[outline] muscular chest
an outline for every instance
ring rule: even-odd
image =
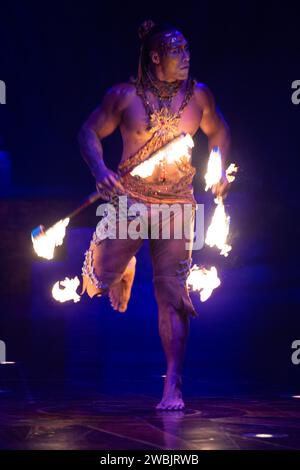
[[[129,137],[134,140],[139,141],[144,141],[151,135],[147,128],[149,124],[149,117],[140,96],[135,96],[135,97],[123,114],[121,129],[123,137],[127,140]],[[199,127],[202,115],[202,111],[196,103],[195,98],[193,96],[185,107],[180,117],[179,126],[179,131],[188,133],[194,135]],[[181,105],[183,97],[181,95],[173,98],[170,108],[172,113],[177,113]],[[158,103],[156,97],[149,98],[151,109],[158,109]]]

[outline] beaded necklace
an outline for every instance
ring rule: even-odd
[[[180,118],[193,93],[194,87],[196,81],[190,77],[187,80],[185,88],[185,94],[181,104],[177,112],[173,112],[170,108],[172,99],[179,91],[182,85],[182,82],[178,81],[168,85],[167,82],[160,83],[160,87],[155,86],[155,82],[148,74],[146,80],[141,81],[137,86],[137,94],[141,97],[148,117],[148,126],[147,130],[154,134],[156,132],[162,137],[169,139],[171,134],[174,136],[178,135]],[[146,95],[146,90],[150,90],[158,99],[159,106],[156,110],[150,102]]]

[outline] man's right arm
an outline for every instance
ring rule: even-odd
[[[103,149],[101,140],[107,136],[113,133],[120,123],[122,118],[122,113],[127,104],[130,90],[130,85],[125,84],[121,84],[113,87],[106,93],[101,104],[89,117],[80,130],[78,138],[81,153],[96,180],[96,184],[110,191],[117,186],[121,190],[124,189],[118,180],[118,176],[113,171],[106,167],[103,158]]]

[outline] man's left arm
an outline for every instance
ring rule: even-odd
[[[220,182],[211,189],[216,196],[226,195],[229,185],[226,175],[227,159],[230,146],[230,135],[229,128],[221,113],[216,106],[214,98],[208,87],[203,84],[197,84],[195,91],[196,100],[202,111],[202,116],[200,124],[200,128],[208,138],[208,148],[209,152],[216,146],[218,146],[220,150],[222,158],[222,177]]]

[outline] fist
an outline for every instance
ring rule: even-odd
[[[231,183],[229,183],[225,173],[225,175],[223,175],[218,183],[212,186],[212,192],[216,197],[220,197],[224,199],[225,199],[228,193]]]
[[[118,191],[122,192],[126,192],[120,180],[120,177],[114,172],[106,167],[105,166],[96,179],[96,187],[99,192],[104,192],[109,194],[110,195],[116,194]]]

